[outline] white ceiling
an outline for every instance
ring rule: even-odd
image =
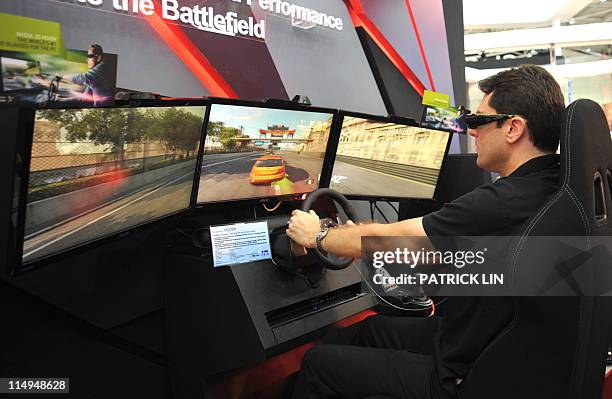
[[[612,0],[515,0],[511,1],[505,0],[463,0],[463,15],[466,34],[472,33],[543,27],[549,27],[554,25],[556,20],[561,24],[576,24],[612,21]]]
[[[471,28],[494,25],[505,24],[525,24],[540,23],[552,20],[558,18],[568,18],[574,15],[591,2],[592,0],[519,0],[509,1],[505,0],[463,0],[464,21],[464,25]]]

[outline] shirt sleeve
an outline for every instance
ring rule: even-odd
[[[436,249],[441,250],[445,248],[451,249],[455,247],[453,237],[495,235],[504,230],[507,224],[507,205],[502,199],[498,185],[493,184],[481,186],[449,203],[437,211],[424,216],[422,220],[424,230]]]
[[[94,69],[89,69],[87,72],[73,75],[72,79],[73,83],[80,85],[94,86],[98,85],[101,78],[100,74]]]

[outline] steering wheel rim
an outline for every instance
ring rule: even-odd
[[[56,96],[59,89],[59,84],[60,80],[56,75],[50,83],[48,88],[47,95],[47,101],[48,103],[57,101],[56,100]]]
[[[337,191],[327,188],[320,188],[310,193],[303,202],[300,209],[305,212],[309,212],[319,198],[324,197],[332,200],[336,202],[353,222],[359,222],[356,212],[353,207],[349,202],[347,198]],[[322,262],[325,267],[332,270],[340,270],[344,269],[354,262],[354,258],[348,257],[338,257],[330,253],[324,254],[317,248],[312,249],[308,249],[309,252],[314,253]]]

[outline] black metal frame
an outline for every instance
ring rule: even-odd
[[[360,118],[380,122],[394,123],[401,125],[411,126],[428,130],[443,132],[449,134],[449,136],[440,168],[439,175],[441,174],[445,165],[452,140],[453,131],[434,129],[427,127],[423,127],[413,119],[396,116],[379,116],[339,110],[337,128],[333,135],[333,141],[335,145],[331,152],[332,163],[331,172],[333,175],[333,166],[335,163],[339,141],[341,134],[343,122],[345,116]],[[438,179],[432,198],[410,197],[386,196],[381,195],[351,194],[344,195],[349,199],[360,200],[390,201],[406,199],[429,200],[435,200],[439,190],[438,184],[440,179]]]

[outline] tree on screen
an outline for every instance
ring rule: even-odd
[[[125,150],[125,144],[138,142],[150,132],[150,116],[137,109],[98,108],[75,111],[70,111],[55,109],[42,111],[42,116],[46,119],[57,123],[66,130],[66,139],[71,142],[78,142],[89,141],[95,144],[106,146],[110,152],[117,154],[120,167],[124,168]]]
[[[241,130],[236,128],[230,127],[223,127],[219,139],[220,142],[226,150],[231,150],[235,149],[237,143],[236,138],[241,135]]]
[[[202,130],[202,118],[187,111],[175,108],[167,108],[153,118],[150,130],[153,137],[163,142],[166,148],[174,152],[184,152],[188,158],[197,150],[197,144],[200,139]]]
[[[225,126],[224,122],[220,121],[209,121],[208,124],[206,134],[206,138],[210,143],[214,147],[216,143],[220,143],[225,151],[230,151],[236,148],[236,138],[242,135],[241,129]]]
[[[125,145],[151,140],[163,142],[167,149],[175,153],[181,151],[190,156],[197,150],[197,144],[200,138],[202,126],[202,118],[184,110],[173,108],[151,108],[147,109],[129,108],[98,108],[72,111],[57,109],[52,109],[41,111],[41,116],[45,119],[55,122],[66,131],[66,139],[71,142],[78,142],[89,141],[99,145],[107,146],[107,151],[117,154],[121,169],[125,166]]]
[[[211,144],[215,144],[219,142],[221,133],[224,127],[224,123],[221,121],[209,121],[208,124],[206,134],[206,140],[210,140]]]

